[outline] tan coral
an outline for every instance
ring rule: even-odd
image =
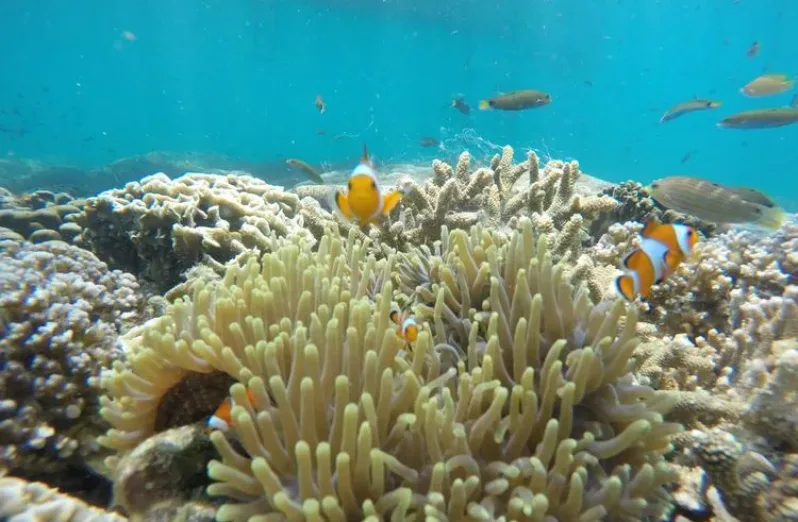
[[[89,199],[79,221],[84,228],[80,242],[113,267],[124,268],[152,282],[162,292],[179,283],[183,272],[207,258],[218,263],[223,263],[248,250],[268,251],[273,249],[273,239],[293,235],[312,237],[303,227],[297,196],[250,176],[233,174],[224,175],[189,173],[173,180],[160,173]]]
[[[87,505],[83,502],[61,493],[40,482],[30,482],[17,478],[0,476],[0,519],[12,522],[27,520],[34,520],[42,522],[126,522],[127,518],[115,513],[109,512]]]

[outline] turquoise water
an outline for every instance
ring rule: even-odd
[[[529,146],[555,158],[579,158],[586,172],[615,182],[631,178],[645,182],[681,172],[764,189],[789,208],[798,207],[798,126],[747,131],[716,128],[715,122],[736,111],[789,104],[793,92],[762,99],[746,98],[737,90],[764,71],[798,75],[798,58],[792,33],[798,21],[798,3],[793,0],[524,0],[436,2],[420,0],[127,0],[4,0],[0,5],[0,116],[0,153],[89,167],[153,150],[215,152],[250,161],[273,161],[288,157],[335,163],[355,160],[364,141],[381,161],[422,161],[457,153],[461,148],[513,144],[518,150]],[[540,89],[554,96],[550,106],[518,113],[477,111],[477,102],[498,92],[524,88]],[[659,118],[669,106],[695,96],[720,100],[723,107],[660,124]],[[448,106],[453,95],[462,93],[475,110],[466,117]],[[420,147],[420,137],[437,136],[447,151]],[[328,110],[321,115],[313,105],[317,93],[324,97]],[[761,53],[752,59],[746,54],[753,41],[760,41]],[[123,30],[135,34],[135,42],[122,37]]]

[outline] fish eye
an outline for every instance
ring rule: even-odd
[[[377,188],[376,182],[373,179],[371,182],[371,186],[372,190],[376,190]]]
[[[687,235],[688,237],[692,237],[694,235],[694,231],[692,229],[688,229],[687,231]]]

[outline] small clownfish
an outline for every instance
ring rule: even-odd
[[[419,328],[414,316],[407,312],[401,312],[397,307],[393,307],[390,314],[391,319],[397,326],[397,335],[403,339],[409,344],[412,344],[417,338]]]
[[[232,397],[228,396],[220,405],[208,420],[207,425],[208,428],[227,432],[232,425],[231,411],[236,404],[234,399]],[[254,404],[254,397],[251,390],[247,388],[247,397],[251,404]]]
[[[615,279],[615,289],[625,300],[632,301],[638,296],[645,298],[650,294],[651,287],[664,281],[666,277],[676,269],[692,252],[698,238],[697,232],[691,227],[680,224],[660,224],[655,219],[647,223],[641,234],[640,246],[625,257],[622,263],[626,272]]]
[[[362,157],[359,164],[355,167],[350,176],[346,192],[339,190],[333,191],[333,208],[347,220],[356,221],[362,226],[378,221],[380,217],[386,216],[394,209],[401,199],[401,193],[397,191],[390,191],[383,195],[378,185],[376,173],[372,162],[369,157],[367,148],[364,144]]]

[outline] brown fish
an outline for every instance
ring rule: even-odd
[[[291,158],[286,160],[286,163],[290,166],[302,171],[304,174],[314,182],[320,184],[326,183],[318,171],[304,161],[297,159]]]
[[[699,99],[695,99],[679,103],[667,110],[660,120],[660,124],[677,118],[683,115],[691,112],[709,109],[714,109],[721,106],[721,102],[707,99]]]
[[[464,101],[464,97],[458,96],[452,99],[451,106],[463,114],[470,114],[471,107]]]
[[[315,105],[321,115],[322,114],[326,111],[326,105],[321,95],[317,95],[315,99]]]
[[[550,95],[541,91],[535,90],[518,90],[507,93],[499,94],[498,96],[480,101],[479,106],[480,110],[485,110],[494,109],[515,111],[541,107],[549,104],[552,100]]]
[[[772,229],[780,228],[784,220],[784,212],[762,193],[750,188],[733,188],[692,176],[672,176],[655,181],[647,190],[651,196],[661,205],[679,212],[692,215],[706,221],[723,224],[742,223],[753,223]],[[766,200],[768,204],[760,204]]]
[[[788,125],[798,123],[798,108],[792,107],[777,107],[779,108],[759,109],[745,111],[731,115],[717,123],[717,126],[724,128],[739,129],[758,129],[779,127]]]
[[[436,137],[426,136],[421,138],[419,142],[420,146],[425,148],[436,147],[440,145],[440,142]]]
[[[740,92],[751,97],[758,97],[779,94],[783,93],[793,88],[795,81],[788,79],[787,75],[779,73],[760,75],[740,89]]]

